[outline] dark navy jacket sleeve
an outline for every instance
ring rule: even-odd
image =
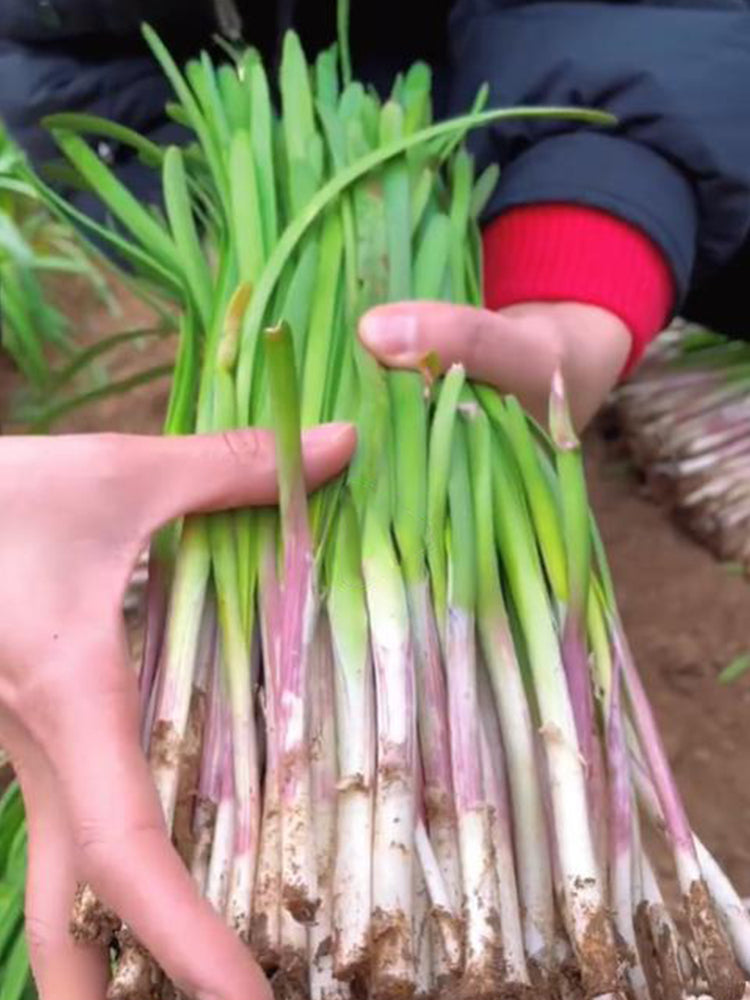
[[[176,19],[178,15],[184,19],[193,4],[191,0],[184,4],[177,0],[69,0],[3,0],[0,4],[0,37],[20,42],[38,43],[48,41],[58,42],[67,38],[73,39],[88,36],[104,35],[118,37],[137,34],[142,21],[147,19],[157,24]]]
[[[171,94],[168,84],[156,63],[146,54],[113,54],[108,50],[99,57],[91,54],[84,55],[73,47],[56,46],[52,49],[37,45],[29,46],[14,42],[0,44],[0,112],[10,131],[36,163],[41,164],[57,153],[51,135],[39,124],[44,115],[62,111],[83,111],[124,123],[148,135],[164,122],[164,104]]]
[[[486,129],[471,140],[481,164],[495,159],[504,170],[489,209],[490,217],[512,207],[542,203],[569,203],[604,209],[640,227],[668,255],[681,301],[693,275],[702,276],[730,258],[743,242],[750,227],[750,5],[744,0],[624,0],[615,2],[460,0],[454,10],[451,27],[454,109],[465,109],[481,84],[488,81],[493,105],[570,105],[608,110],[619,119],[616,129],[600,129],[560,121],[506,123]]]
[[[215,24],[207,12],[211,6],[191,1],[189,18],[181,0],[0,0],[0,117],[37,164],[55,154],[54,142],[40,125],[41,117],[59,111],[84,111],[121,122],[158,140],[165,127],[164,105],[171,95],[169,85],[145,46],[139,30],[145,17],[167,38],[176,57],[193,50],[195,39],[209,39]]]

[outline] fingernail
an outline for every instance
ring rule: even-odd
[[[411,313],[375,312],[364,316],[360,326],[360,336],[365,345],[376,353],[392,357],[414,354],[418,349],[418,318]]]
[[[352,423],[342,422],[332,422],[316,426],[304,431],[303,440],[304,446],[312,448],[329,447],[354,436],[354,429]]]

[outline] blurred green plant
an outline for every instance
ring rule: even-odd
[[[117,275],[124,286],[132,284],[132,278],[113,258],[103,259],[101,249],[86,239],[68,220],[50,210],[40,193],[37,178],[23,154],[0,124],[0,348],[9,355],[25,380],[6,409],[10,422],[33,432],[47,432],[57,420],[75,410],[114,395],[123,394],[147,382],[171,375],[172,365],[156,364],[117,380],[111,378],[107,367],[108,354],[131,342],[134,349],[148,350],[149,341],[174,335],[176,324],[159,299],[148,299],[154,310],[154,326],[119,331],[88,346],[77,345],[67,318],[46,295],[45,278],[57,274],[84,278],[86,285],[114,312],[118,306],[105,277],[105,268]],[[79,185],[73,172],[58,177],[68,187]],[[148,296],[141,290],[139,297],[146,300]]]
[[[0,341],[4,349],[31,385],[36,388],[47,387],[52,375],[47,348],[54,347],[66,357],[72,354],[71,334],[66,318],[46,297],[44,285],[45,276],[57,274],[82,276],[103,298],[107,296],[106,283],[71,227],[53,217],[41,202],[38,193],[30,182],[23,154],[0,124]]]
[[[732,683],[747,673],[750,668],[750,653],[743,653],[734,658],[719,674],[719,681],[724,684]]]

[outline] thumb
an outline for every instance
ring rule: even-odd
[[[134,437],[129,440],[133,450],[131,472],[142,482],[148,530],[185,513],[196,513],[247,506],[262,506],[276,503],[278,496],[278,487],[274,437],[271,431],[258,429],[179,437]],[[351,459],[356,443],[356,433],[352,425],[335,423],[313,428],[303,433],[303,458],[307,486],[312,491],[342,471]]]
[[[560,365],[561,355],[559,340],[552,326],[547,324],[531,324],[518,317],[512,318],[484,309],[437,302],[411,302],[391,304],[373,309],[362,318],[359,333],[363,344],[385,365],[401,368],[420,368],[430,352],[437,356],[442,371],[455,363],[462,364],[471,378],[488,383],[505,392],[512,392],[521,398],[542,388],[547,393],[552,375]]]

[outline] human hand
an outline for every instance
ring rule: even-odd
[[[546,426],[549,395],[553,374],[561,369],[576,426],[580,429],[591,419],[617,381],[627,361],[632,341],[626,324],[614,314],[596,306],[574,303],[531,303],[507,307],[497,311],[433,302],[392,303],[372,310],[364,316],[360,326],[360,338],[382,363],[392,367],[417,368],[429,352],[437,354],[442,370],[454,363],[463,363],[469,376],[516,396],[532,415]]]
[[[272,435],[260,430],[178,438],[94,435],[47,438],[0,437],[0,742],[12,757],[22,787],[28,819],[29,851],[26,928],[32,966],[42,1000],[105,1000],[109,961],[105,949],[73,942],[68,930],[76,884],[83,880],[123,920],[182,991],[201,1000],[270,1000],[271,990],[249,952],[199,894],[169,840],[148,765],[140,747],[137,681],[129,665],[120,606],[128,578],[143,544],[157,527],[184,513],[275,502],[276,476]],[[308,484],[313,488],[344,468],[354,450],[355,434],[350,426],[332,425],[305,433],[304,454]]]

